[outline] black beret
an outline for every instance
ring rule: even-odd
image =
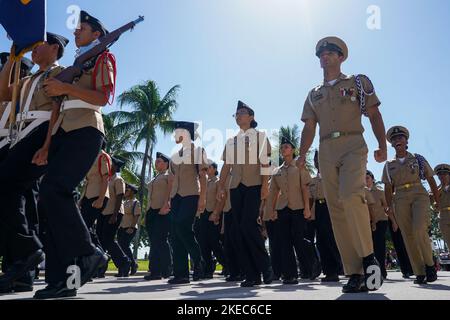
[[[192,141],[196,139],[196,135],[195,134],[197,129],[199,125],[197,123],[184,121],[169,121],[168,123],[172,126],[174,130],[179,129],[185,129],[189,131]]]
[[[167,163],[170,162],[170,157],[169,157],[164,154],[160,152],[157,152],[156,154],[156,158],[159,158],[163,160],[163,161]]]
[[[288,144],[292,146],[292,148],[296,149],[296,147],[292,141],[286,137],[284,136],[282,136],[280,140],[281,140],[280,146],[284,144]]]
[[[58,56],[57,58],[59,59],[63,56],[64,52],[64,48],[66,47],[69,42],[70,41],[66,38],[60,35],[49,32],[46,33],[47,37],[47,43],[51,45],[55,44],[59,45]]]

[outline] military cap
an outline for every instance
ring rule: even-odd
[[[196,139],[196,131],[200,125],[197,123],[185,121],[169,121],[168,124],[172,126],[174,130],[179,129],[185,129],[189,131],[192,141]]]
[[[21,69],[24,71],[28,74],[30,73],[35,64],[29,59],[24,57],[22,58]],[[6,52],[2,52],[1,54],[0,52],[0,71],[5,63],[6,64],[7,61],[9,56],[10,56],[10,53]]]
[[[58,55],[57,59],[59,59],[63,56],[64,52],[64,48],[66,47],[69,42],[70,41],[66,38],[60,35],[49,32],[46,33],[47,37],[47,43],[51,45],[55,44],[59,45]]]
[[[105,27],[101,21],[87,13],[86,11],[82,10],[80,13],[80,18],[79,23],[86,23],[88,24],[92,27],[93,31],[98,31],[104,36],[110,32],[105,28]]]
[[[120,171],[122,167],[126,164],[126,161],[123,160],[118,158],[119,157],[112,156],[111,159],[112,162],[118,171]]]
[[[375,179],[374,174],[369,170],[367,170],[366,173],[366,175],[370,176],[374,181]]]
[[[316,48],[316,57],[320,57],[321,53],[325,50],[333,51],[338,53],[344,57],[344,62],[348,57],[348,48],[344,41],[341,39],[337,37],[331,36],[332,37],[327,37],[322,39],[317,43]]]
[[[444,173],[450,174],[450,165],[446,164],[438,164],[434,169],[434,170],[437,175],[442,174],[446,174]]]
[[[387,141],[391,143],[393,138],[397,136],[402,135],[406,137],[406,139],[409,139],[409,133],[408,129],[402,126],[394,126],[388,130],[387,135],[386,134]]]
[[[296,149],[296,147],[292,141],[286,137],[284,136],[282,136],[280,140],[281,140],[280,146],[284,144],[288,144],[292,146],[293,149]]]
[[[156,154],[156,158],[159,158],[163,160],[164,162],[169,163],[170,161],[170,157],[169,157],[164,154],[160,152],[157,152]]]
[[[126,189],[130,189],[135,195],[138,191],[138,187],[134,185],[130,184],[127,183],[126,185]]]
[[[254,110],[249,106],[243,102],[239,100],[238,103],[236,112],[242,109],[246,109],[248,112],[250,116],[254,116],[255,114]],[[251,127],[254,128],[255,128],[259,125],[258,124],[254,119],[251,123]]]

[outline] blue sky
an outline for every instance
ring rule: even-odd
[[[69,15],[66,9],[71,5],[77,5],[101,19],[110,30],[143,15],[147,18],[134,32],[125,35],[112,49],[118,60],[117,94],[144,80],[156,80],[163,94],[175,84],[181,85],[178,110],[174,117],[180,120],[203,121],[203,130],[216,129],[225,134],[225,130],[236,128],[232,116],[239,98],[255,109],[260,128],[276,129],[283,125],[300,124],[300,116],[305,98],[309,90],[322,82],[322,71],[314,54],[315,43],[324,36],[335,35],[344,39],[349,47],[350,56],[342,67],[345,74],[365,73],[372,79],[382,104],[381,109],[387,128],[400,123],[411,130],[410,151],[420,153],[426,157],[432,166],[444,162],[450,163],[448,94],[450,89],[450,41],[446,33],[450,30],[450,2],[443,0],[420,1],[310,0],[112,0],[48,0],[48,30],[74,39],[66,25]],[[365,135],[370,150],[368,167],[380,178],[383,165],[375,163],[372,154],[377,144],[367,120],[364,120],[367,129]],[[372,4],[381,9],[381,30],[371,30],[365,25],[369,15],[366,10]],[[158,150],[169,154],[174,147],[170,137],[159,135]],[[61,63],[67,65],[72,64],[74,48],[72,40]],[[10,44],[4,33],[0,32],[0,51],[9,51]],[[218,160],[220,152],[209,156]],[[118,110],[114,105],[104,111]],[[393,156],[392,148],[388,147],[389,157]],[[316,138],[314,146],[319,146]],[[203,144],[208,149],[208,141]]]

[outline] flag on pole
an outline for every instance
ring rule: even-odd
[[[33,46],[46,40],[46,0],[0,0],[0,23],[4,28],[9,36],[12,40],[15,46],[15,55],[19,57],[28,51],[32,50]]]

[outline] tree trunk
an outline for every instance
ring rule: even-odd
[[[141,204],[141,217],[145,213],[145,209],[143,205],[144,201],[144,189],[146,181],[146,170],[148,159],[148,155],[151,148],[152,151],[153,147],[153,146],[150,140],[151,139],[147,139],[145,149],[145,155],[143,161],[140,177],[140,186],[139,191],[138,198]],[[141,226],[139,222],[138,225],[133,247],[133,255],[136,260],[137,258],[140,241],[141,235]]]

